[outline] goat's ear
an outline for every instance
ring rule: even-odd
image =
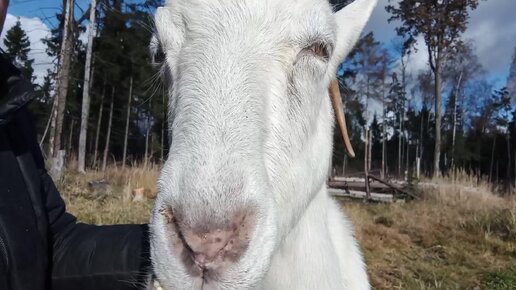
[[[373,10],[377,3],[377,0],[356,0],[334,14],[337,26],[336,39],[337,37],[335,52],[332,58],[332,62],[337,66],[339,65],[353,48],[359,38],[361,33],[368,21]]]

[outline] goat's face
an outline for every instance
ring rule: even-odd
[[[363,0],[334,14],[326,0],[199,0],[191,1],[175,0],[156,12],[156,32],[151,45],[156,60],[162,58],[162,71],[169,89],[170,105],[170,153],[159,180],[159,192],[151,224],[151,245],[154,271],[165,289],[246,289],[255,287],[267,272],[272,254],[324,182],[331,150],[333,116],[327,90],[336,67],[354,44],[367,20],[376,0]]]

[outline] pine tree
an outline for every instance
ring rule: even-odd
[[[16,23],[12,28],[7,31],[4,41],[4,44],[6,48],[6,56],[11,59],[21,72],[24,77],[32,82],[34,80],[33,73],[34,71],[32,66],[35,59],[29,59],[28,54],[30,51],[30,43],[29,39],[27,35],[21,26],[19,18]]]

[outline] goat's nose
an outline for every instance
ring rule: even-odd
[[[222,271],[229,265],[238,261],[247,248],[253,229],[254,231],[256,214],[252,211],[245,210],[236,214],[230,219],[220,222],[210,220],[203,223],[195,223],[183,222],[179,215],[171,215],[172,230],[175,231],[179,243],[183,249],[181,257],[185,266],[194,273],[207,270]]]
[[[218,229],[203,233],[197,234],[190,230],[187,230],[183,232],[184,241],[191,251],[196,264],[202,268],[204,268],[213,263],[222,262],[226,257],[227,252],[231,250],[230,241],[233,245],[238,237],[235,228],[229,229]]]

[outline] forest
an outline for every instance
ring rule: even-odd
[[[476,53],[476,43],[462,36],[468,25],[469,14],[485,2],[477,0],[456,0],[434,1],[382,1],[377,9],[385,9],[396,24],[397,39],[391,43],[382,43],[373,32],[365,31],[355,48],[337,70],[349,131],[356,158],[346,156],[339,131],[335,129],[333,165],[334,174],[355,175],[368,171],[382,178],[395,178],[409,180],[442,176],[453,178],[466,175],[490,183],[502,193],[509,194],[514,191],[516,179],[516,110],[513,105],[516,100],[516,47],[511,59],[507,59],[509,70],[507,79],[502,86],[489,78]],[[153,29],[152,14],[164,2],[159,0],[136,1],[110,0],[93,0],[87,9],[78,11],[74,0],[63,0],[57,18],[59,25],[52,29],[50,37],[41,40],[46,46],[46,53],[55,66],[48,71],[42,84],[33,83],[36,99],[31,105],[36,121],[39,141],[46,157],[53,165],[76,159],[79,173],[88,170],[103,170],[110,164],[122,166],[161,164],[166,158],[168,149],[167,130],[167,93],[152,63],[158,60],[150,58],[149,45]],[[19,22],[8,30],[2,42],[6,54],[20,69],[25,77],[34,81],[33,59],[29,58],[30,42]],[[426,68],[416,72],[407,69],[419,49],[428,56]],[[331,1],[336,10],[352,1]]]

